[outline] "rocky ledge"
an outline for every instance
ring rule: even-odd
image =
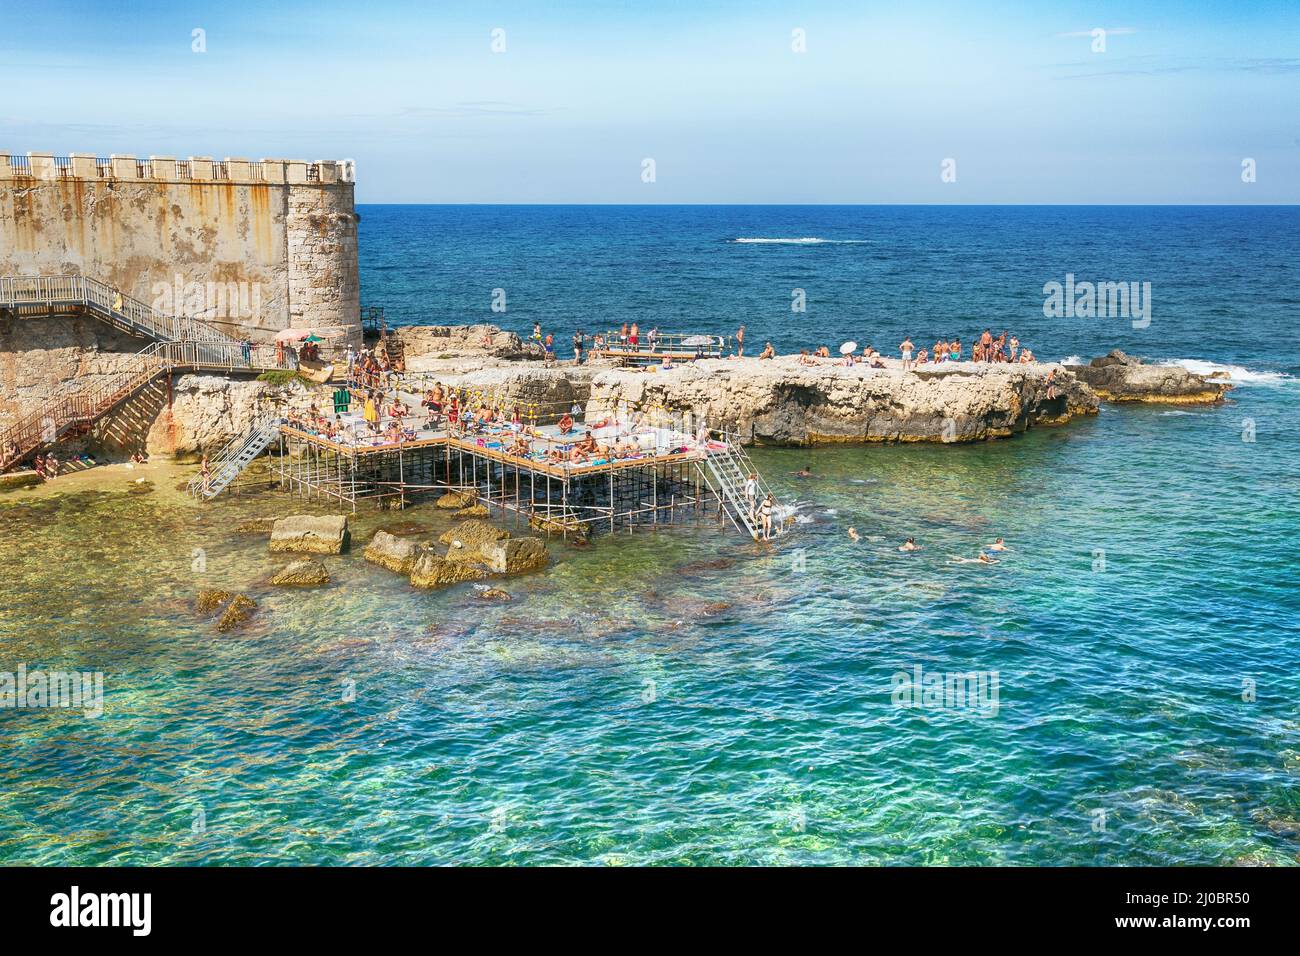
[[[1234,386],[1225,380],[1203,376],[1177,366],[1143,364],[1141,360],[1118,350],[1113,350],[1105,356],[1093,359],[1088,365],[1072,365],[1066,367],[1103,399],[1116,402],[1142,402],[1172,404],[1210,404],[1223,401],[1224,397]]]
[[[1098,400],[1091,390],[1059,365],[992,365],[957,363],[905,371],[895,363],[881,369],[833,364],[806,366],[792,356],[768,360],[703,360],[666,371],[605,370],[591,378],[588,416],[619,400],[689,412],[714,427],[723,427],[756,444],[797,445],[866,442],[969,442],[1010,436],[1036,425],[1055,425],[1098,412]]]

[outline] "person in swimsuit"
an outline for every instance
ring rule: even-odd
[[[745,326],[741,325],[736,334],[736,357],[743,357]]]
[[[994,543],[988,546],[986,550],[1000,552],[1006,552],[1011,550],[1006,545],[1002,537],[997,537]]]
[[[979,563],[980,564],[991,565],[999,563],[996,559],[990,557],[982,550],[976,558],[966,558],[955,556],[950,556],[950,563],[961,564]]]
[[[908,336],[904,340],[900,346],[903,369],[907,370],[911,368],[912,364],[914,345]]]
[[[208,457],[204,455],[201,462],[202,491],[206,494],[210,487],[212,476]]]
[[[849,527],[847,533],[851,540],[856,543],[860,541],[860,537],[855,528],[853,527]]]
[[[808,478],[814,477],[811,469],[811,465],[806,465],[802,470],[792,473],[793,477]]]
[[[922,546],[918,545],[913,537],[908,537],[904,543],[897,549],[901,552],[912,552],[921,550]]]
[[[568,412],[565,412],[559,420],[558,425],[559,431],[561,435],[568,435],[574,430],[574,420]]]
[[[628,336],[628,342],[633,351],[637,348],[639,340],[639,328],[638,324],[634,322],[631,326]]]
[[[774,505],[774,497],[770,492],[762,502],[759,508],[763,540],[771,540],[772,520]]]

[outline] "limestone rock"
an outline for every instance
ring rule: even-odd
[[[510,537],[510,533],[480,519],[472,519],[463,522],[440,536],[438,540],[453,550],[462,549],[469,553],[479,552],[484,545]]]
[[[201,589],[198,593],[196,600],[196,609],[201,614],[206,614],[213,611],[232,597],[232,592],[219,589]]]
[[[410,574],[419,552],[416,542],[403,539],[384,531],[377,531],[365,549],[363,555],[366,560],[401,574]]]
[[[1147,365],[1119,350],[1114,350],[1105,356],[1094,359],[1086,366],[1068,366],[1069,370],[1104,399],[1115,402],[1143,402],[1163,404],[1210,404],[1220,402],[1233,386],[1219,379],[1199,375],[1179,366]]]
[[[614,368],[597,372],[591,380],[589,412],[594,416],[622,401],[689,411],[712,426],[726,428],[748,443],[809,445],[852,442],[969,442],[1009,436],[1040,424],[1057,424],[1098,411],[1098,399],[1091,389],[1062,366],[1043,364],[944,363],[904,372],[896,361],[882,369],[834,365],[804,366],[791,356],[770,360],[703,360],[656,373]],[[1056,397],[1048,400],[1046,377],[1055,368]]]
[[[411,570],[410,579],[412,586],[419,588],[434,588],[462,582],[482,579],[487,576],[486,571],[473,565],[450,561],[430,551],[424,551],[417,558]]]
[[[459,519],[480,518],[486,518],[490,513],[488,506],[481,504],[475,504],[455,512],[452,517]]]
[[[243,521],[236,527],[235,533],[239,535],[269,535],[277,518],[255,518]]]
[[[242,626],[251,616],[257,605],[253,600],[242,594],[236,594],[229,602],[217,623],[218,631],[224,633]]]
[[[274,585],[295,586],[317,586],[330,583],[330,576],[328,570],[320,561],[305,559],[290,563],[273,576],[270,582]]]
[[[480,549],[486,568],[494,574],[515,574],[539,569],[546,566],[550,557],[543,539],[532,537],[523,537],[496,541],[482,545]]]
[[[347,548],[350,538],[347,515],[322,516],[296,515],[278,519],[273,525],[269,545],[272,552],[289,552],[323,554],[340,554]]]
[[[477,592],[477,596],[480,600],[506,602],[512,600],[511,595],[507,592],[498,588],[488,588],[484,590]]]
[[[24,470],[4,474],[0,474],[0,491],[12,490],[40,485],[43,479],[33,470]]]
[[[456,492],[448,492],[439,498],[436,502],[436,507],[449,510],[459,510],[470,506],[474,504],[475,500],[474,496],[466,493]]]

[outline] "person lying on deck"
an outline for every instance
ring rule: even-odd
[[[593,435],[591,430],[587,430],[583,438],[576,442],[574,446],[575,451],[579,451],[584,455],[593,455],[597,453],[598,449],[598,444]]]

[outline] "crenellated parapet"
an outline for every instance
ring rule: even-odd
[[[112,155],[106,158],[84,153],[74,153],[66,156],[30,152],[24,155],[0,153],[0,181],[29,179],[39,181],[73,180],[90,181],[136,181],[201,183],[330,185],[355,182],[355,168],[352,160],[333,160],[259,159],[227,158],[218,161],[210,157],[191,157],[179,160],[174,157],[154,156],[143,159],[130,155]]]

